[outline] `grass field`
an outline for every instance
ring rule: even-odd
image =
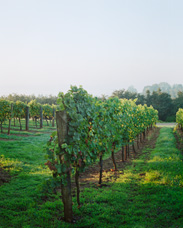
[[[127,163],[123,172],[117,179],[112,179],[104,188],[98,188],[95,186],[85,188],[81,193],[81,203],[84,205],[79,209],[77,208],[76,197],[73,197],[73,206],[74,216],[76,221],[72,224],[67,224],[62,220],[63,214],[63,206],[60,198],[60,194],[56,195],[46,191],[43,183],[52,175],[45,165],[45,153],[43,150],[50,133],[54,130],[50,127],[46,127],[42,130],[37,129],[35,132],[25,132],[14,130],[12,135],[0,134],[0,165],[4,168],[10,171],[11,177],[10,181],[0,186],[0,227],[22,227],[26,228],[31,227],[102,227],[111,227],[158,228],[162,227],[175,228],[183,228],[183,156],[181,151],[176,148],[176,141],[171,127],[162,127],[156,143],[155,148],[153,148],[152,142],[144,148],[140,156],[139,156],[131,162]]]

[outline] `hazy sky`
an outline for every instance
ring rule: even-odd
[[[57,95],[59,91],[65,92],[69,89],[70,85],[81,85],[90,93],[94,95],[99,95],[103,94],[110,95],[115,90],[127,88],[132,84],[140,93],[144,86],[162,82],[167,82],[171,84],[183,84],[183,0],[51,0],[0,0],[0,95],[6,95],[10,93],[29,94]]]

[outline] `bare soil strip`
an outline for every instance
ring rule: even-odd
[[[175,132],[174,135],[176,139],[176,143],[177,142],[176,146],[183,154],[183,131],[179,129],[177,129],[176,133],[177,131],[177,135]]]

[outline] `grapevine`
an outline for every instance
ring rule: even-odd
[[[102,184],[102,159],[104,154],[111,153],[115,170],[117,169],[115,162],[114,155],[115,148],[116,149],[133,142],[138,135],[146,130],[148,126],[152,125],[157,121],[158,115],[157,111],[151,107],[136,105],[134,100],[121,100],[116,97],[103,101],[90,95],[81,87],[72,86],[70,90],[65,94],[60,92],[58,102],[61,111],[66,113],[67,119],[67,134],[64,140],[60,145],[58,142],[58,137],[56,133],[52,135],[47,148],[48,159],[47,164],[53,173],[53,177],[61,179],[63,189],[65,189],[64,185],[70,187],[69,183],[71,174],[75,175],[77,190],[78,195],[79,193],[79,185],[78,183],[79,173],[84,171],[87,166],[93,163],[98,159],[100,160],[100,173],[99,184]],[[79,196],[77,196],[78,204],[80,206]],[[63,201],[65,206],[66,202],[67,201]]]

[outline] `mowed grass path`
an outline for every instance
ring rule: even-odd
[[[31,223],[30,211],[32,207],[36,206],[39,201],[40,204],[41,200],[40,188],[42,183],[50,176],[50,172],[44,164],[45,160],[45,154],[43,150],[47,141],[49,140],[50,136],[49,136],[54,129],[47,128],[45,129],[35,129],[35,133],[22,131],[11,131],[13,134],[9,136],[6,134],[0,134],[0,136],[3,140],[0,141],[0,165],[4,168],[10,171],[12,177],[10,182],[0,186],[0,227],[24,227],[25,224]],[[42,133],[43,130],[50,131],[50,133]],[[26,137],[21,136],[18,134],[26,135]],[[5,141],[4,139],[9,139],[9,141]]]
[[[49,171],[43,166],[44,162],[44,153],[41,149],[48,138],[48,134],[34,137],[23,138],[15,147],[15,141],[9,142],[0,142],[0,154],[4,154],[3,162],[7,161],[7,164],[12,165],[12,172],[17,175],[10,182],[0,187],[0,227],[89,227],[107,227],[111,228],[115,227],[144,228],[158,228],[162,227],[171,228],[183,228],[183,153],[176,148],[176,143],[172,128],[168,128],[162,127],[154,149],[148,147],[143,150],[142,155],[127,165],[122,175],[118,179],[108,183],[106,187],[100,188],[93,187],[85,189],[81,194],[81,201],[84,205],[78,210],[75,197],[73,199],[74,204],[73,209],[76,220],[75,224],[68,224],[62,221],[63,213],[63,206],[58,196],[46,201],[42,200],[39,188],[44,180],[50,175]]]

